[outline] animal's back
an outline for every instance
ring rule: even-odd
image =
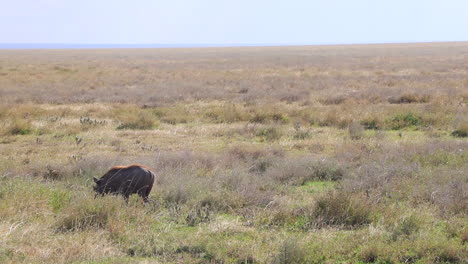
[[[116,166],[111,168],[101,179],[105,186],[105,192],[117,193],[121,193],[126,197],[134,193],[138,193],[146,201],[154,183],[155,177],[154,173],[147,167],[142,165],[131,165],[129,166]]]

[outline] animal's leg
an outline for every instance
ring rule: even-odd
[[[146,188],[145,193],[146,200],[148,200],[148,198],[153,186],[153,184],[150,185]]]
[[[150,188],[146,187],[148,188],[145,188],[139,191],[138,193],[141,198],[142,198],[144,203],[148,203],[149,202],[148,197],[149,193],[148,189]]]

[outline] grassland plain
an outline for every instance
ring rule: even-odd
[[[174,49],[41,50],[0,50],[0,263],[468,263],[468,125],[466,104],[468,100],[468,43],[434,43],[430,44]],[[94,198],[92,176],[101,176],[111,165],[141,163],[154,168],[157,178],[149,203],[144,206],[136,195],[126,204],[122,198],[113,196]]]

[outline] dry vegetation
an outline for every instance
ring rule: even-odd
[[[113,50],[0,50],[0,263],[466,263],[468,259],[468,127],[466,107],[468,92],[468,43],[441,43],[434,44],[292,47]],[[101,176],[111,165],[141,163],[153,167],[158,177],[147,206],[135,195],[127,205],[121,197],[110,196],[94,199],[92,176]]]

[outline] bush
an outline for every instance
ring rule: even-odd
[[[301,128],[300,124],[298,123],[297,122],[294,126],[295,131],[293,137],[295,139],[299,140],[303,140],[309,138],[311,135],[310,129],[305,130]]]
[[[162,108],[158,108],[153,111],[153,113],[161,122],[173,125],[181,123],[188,123],[194,120],[193,116],[185,107],[178,105],[177,106],[171,107]]]
[[[407,237],[417,232],[420,228],[420,220],[414,215],[409,215],[411,216],[403,217],[401,220],[396,226],[393,231],[392,234],[392,239],[396,241],[400,236],[404,236]]]
[[[117,119],[121,122],[118,127],[117,125],[117,129],[151,129],[157,126],[159,121],[157,120],[155,115],[151,111],[134,107],[128,106],[126,107],[122,107],[116,110]]]
[[[426,103],[430,101],[431,97],[430,95],[415,94],[413,93],[408,93],[397,97],[390,97],[388,100],[389,103],[394,104],[400,104],[419,103]]]
[[[277,264],[289,263],[292,264],[301,264],[306,263],[306,250],[298,243],[296,239],[289,238],[283,241],[279,246],[272,262],[272,263]]]
[[[292,158],[279,160],[273,163],[273,165],[266,166],[265,170],[267,170],[266,176],[269,177],[275,181],[282,183],[294,185],[302,185],[309,181],[335,181],[340,179],[343,177],[344,173],[342,169],[336,166],[335,162],[323,161],[317,161],[314,159],[306,157],[307,158]]]
[[[466,255],[466,251],[464,252],[462,248],[455,246],[452,244],[444,243],[437,248],[435,254],[433,261],[436,263],[465,263],[467,262],[463,262],[467,260]],[[462,256],[464,255],[465,257]]]
[[[357,140],[362,138],[363,136],[364,129],[362,125],[357,122],[352,122],[348,127],[348,131],[351,139],[353,140]]]
[[[228,104],[228,105],[216,107],[214,106],[209,109],[205,114],[205,118],[206,116],[211,122],[220,123],[230,123],[249,120],[248,119],[247,113],[241,108],[241,109],[234,104]]]
[[[157,120],[155,119],[154,115],[149,112],[140,110],[142,111],[132,111],[121,113],[118,118],[121,122],[117,129],[151,129],[157,126],[158,124]]]
[[[460,124],[457,129],[452,132],[451,135],[455,137],[459,137],[461,138],[468,137],[468,122],[467,122]]]
[[[369,118],[361,121],[360,124],[365,128],[363,129],[372,130],[377,130],[381,128],[381,125],[379,121],[375,118]]]
[[[349,193],[336,191],[331,191],[318,198],[313,214],[314,220],[314,225],[319,227],[326,226],[351,227],[359,226],[369,224],[371,221],[371,206],[367,201],[360,197],[354,196]]]
[[[313,179],[315,180],[330,181],[337,181],[342,179],[345,173],[344,172],[343,168],[339,167],[335,162],[325,161],[316,162],[313,166],[314,171],[314,175]]]
[[[4,128],[3,134],[8,135],[24,135],[31,134],[33,130],[31,122],[21,119],[15,119],[8,125]]]
[[[251,118],[250,118],[249,122],[254,123],[262,123],[266,122],[266,121],[268,118],[269,117],[265,114],[261,113],[257,113]]]
[[[410,127],[420,126],[422,123],[421,118],[412,113],[407,113],[405,114],[400,114],[395,116],[389,120],[386,122],[388,122],[391,129],[394,130]]]
[[[333,96],[325,98],[319,99],[319,102],[325,105],[338,105],[344,103],[346,100],[347,99],[345,95],[339,95],[337,96]]]
[[[452,136],[457,137],[468,137],[468,131],[466,130],[456,129],[458,130],[454,130],[451,134]]]
[[[249,120],[249,122],[254,123],[267,123],[268,121],[272,121],[276,123],[287,123],[289,120],[288,116],[285,114],[277,112],[261,112],[259,113],[255,113]]]
[[[271,120],[275,122],[282,123],[286,123],[290,120],[289,119],[285,114],[279,113],[275,113],[271,114]]]
[[[268,127],[261,128],[257,131],[256,136],[261,138],[261,141],[274,141],[279,140],[282,136],[282,132],[279,126],[270,126]]]
[[[339,116],[338,111],[334,109],[330,111],[318,121],[318,125],[321,126],[334,126],[342,129],[348,127],[348,126],[351,122],[352,121],[342,116]]]
[[[374,245],[364,247],[361,251],[359,257],[361,261],[362,261],[365,263],[374,263],[378,260],[379,254],[379,249]]]

